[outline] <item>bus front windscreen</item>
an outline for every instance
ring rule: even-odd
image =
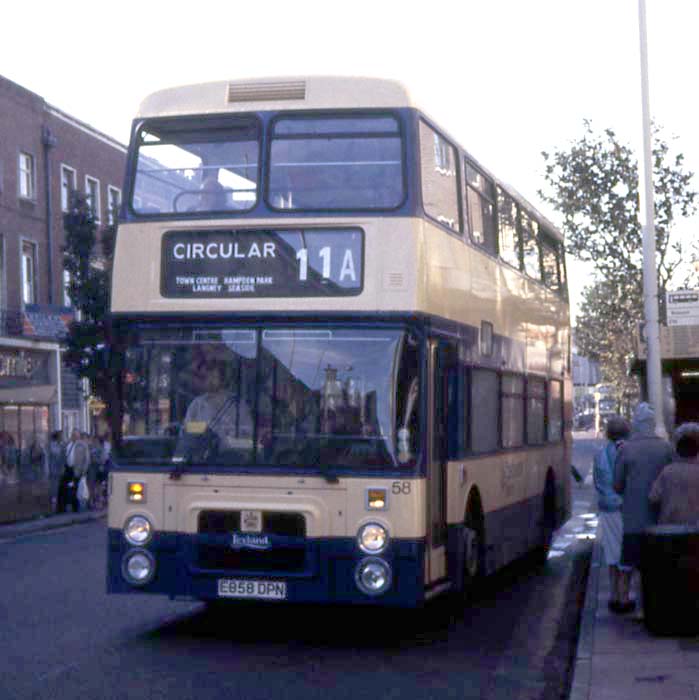
[[[117,462],[188,467],[282,466],[301,469],[410,466],[416,462],[418,449],[418,344],[409,333],[393,329],[259,329],[237,328],[225,329],[144,330],[135,334],[126,352],[123,379],[124,409],[122,419],[123,433],[115,448]]]

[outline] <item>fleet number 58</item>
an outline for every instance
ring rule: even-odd
[[[392,484],[392,494],[397,495],[409,495],[411,492],[411,481],[393,481]]]

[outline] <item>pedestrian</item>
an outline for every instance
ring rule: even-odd
[[[106,503],[106,485],[108,474],[109,465],[111,458],[111,446],[105,435],[99,436],[96,435],[93,439],[91,454],[91,473],[94,470],[90,485],[90,508],[94,510],[99,510],[105,507]]]
[[[99,439],[102,451],[103,464],[105,465],[105,469],[107,472],[111,463],[111,452],[112,448],[107,433],[104,433]]]
[[[607,441],[601,450],[595,455],[593,465],[593,479],[598,498],[598,512],[599,516],[598,535],[609,571],[611,594],[608,606],[613,613],[630,613],[635,607],[629,596],[630,568],[620,564],[623,528],[621,511],[622,505],[622,497],[614,491],[614,473],[617,451],[630,432],[628,422],[620,416],[612,416],[607,420],[605,431]]]
[[[59,488],[65,465],[65,448],[62,437],[62,430],[52,432],[50,439],[48,450],[50,491],[51,507],[52,512],[58,512],[58,502]]]
[[[699,525],[699,423],[685,423],[678,427],[674,435],[676,456],[672,463],[664,468],[653,484],[648,499],[659,509],[658,524]]]
[[[2,476],[2,482],[9,481],[10,475],[10,470],[6,455],[6,447],[9,435],[4,431],[0,431],[0,473]]]
[[[661,471],[672,459],[672,448],[668,441],[655,435],[655,412],[648,403],[641,402],[634,411],[631,434],[618,451],[616,460],[614,486],[615,491],[623,496],[622,512],[623,530],[621,565],[631,567],[636,573],[640,569],[643,534],[646,527],[654,524],[656,519],[650,505],[648,498],[653,483]],[[641,599],[640,586],[637,581],[637,599],[641,616]]]
[[[46,453],[37,434],[33,432],[27,454],[30,476],[31,480],[41,480],[45,478],[47,474]]]
[[[81,431],[74,453],[74,462],[73,466],[76,473],[76,479],[78,486],[78,496],[81,510],[85,510],[89,509],[89,500],[93,479],[94,470],[93,461],[92,440],[87,432]],[[81,488],[80,484],[83,477],[88,490],[86,495],[81,495]]]
[[[70,504],[75,512],[80,511],[80,504],[77,495],[77,491],[79,480],[88,470],[90,457],[88,446],[77,429],[74,429],[71,434],[71,438],[66,447],[66,463],[59,491],[59,499],[58,512],[65,512],[66,505]]]
[[[0,444],[0,457],[6,477],[6,480],[10,483],[17,483],[19,480],[19,454],[13,436],[8,432],[4,432],[2,441]]]
[[[87,481],[90,494],[89,505],[90,509],[94,509],[93,505],[93,501],[99,476],[103,466],[102,448],[99,436],[95,435],[87,438],[90,454],[89,468],[87,474]]]

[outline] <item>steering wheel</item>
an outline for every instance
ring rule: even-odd
[[[192,202],[193,206],[197,204],[199,195],[201,194],[200,190],[182,190],[174,197],[173,202],[173,208],[174,212],[178,212],[184,211],[179,208],[179,202],[183,196],[187,195],[196,197]]]

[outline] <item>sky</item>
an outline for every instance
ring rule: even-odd
[[[77,0],[55,3],[26,0],[3,7],[0,74],[37,93],[53,105],[126,144],[131,122],[141,100],[149,93],[166,87],[215,80],[298,75],[357,75],[395,79],[405,84],[426,112],[482,164],[521,193],[557,224],[556,214],[542,203],[537,191],[543,186],[544,161],[540,152],[563,147],[583,134],[583,119],[590,119],[596,131],[612,127],[622,141],[639,150],[642,135],[638,0],[436,0],[411,3],[388,0],[355,0],[351,3],[236,0],[189,3],[123,0],[110,4]],[[678,137],[674,147],[685,154],[687,168],[699,173],[699,104],[696,87],[696,29],[699,24],[699,4],[680,0],[646,0],[651,113],[666,138]],[[588,269],[569,261],[569,276],[574,306],[585,283],[590,281]],[[694,236],[699,219],[678,226],[679,235]]]

